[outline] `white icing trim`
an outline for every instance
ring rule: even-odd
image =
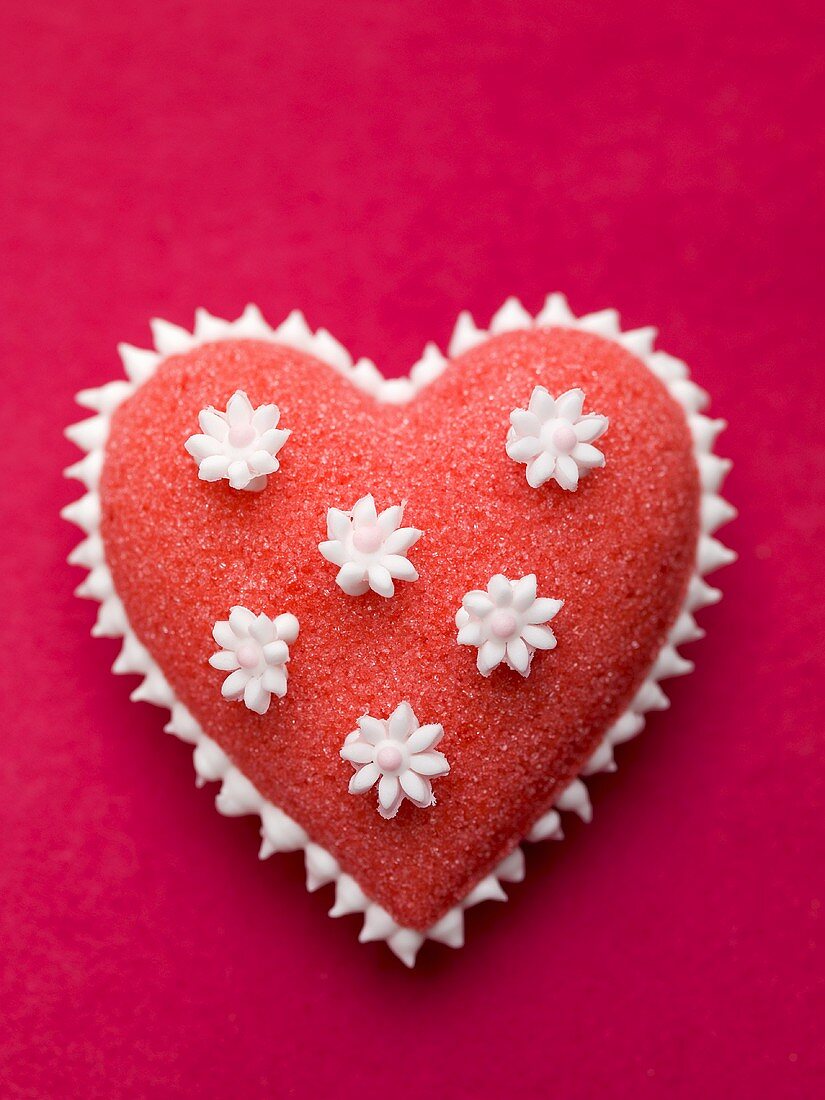
[[[258,813],[261,819],[261,860],[278,851],[304,850],[308,891],[335,883],[335,900],[330,916],[364,913],[360,941],[385,940],[393,952],[410,968],[426,938],[457,948],[464,943],[464,910],[487,900],[507,900],[502,884],[522,881],[525,871],[524,853],[519,846],[425,933],[398,926],[382,907],[375,905],[329,853],[314,843],[300,826],[262,796],[176,698],[161,671],[130,627],[107,566],[101,537],[98,485],[112,412],[150,378],[165,357],[216,341],[243,338],[259,339],[291,347],[321,359],[379,402],[400,404],[410,400],[445,371],[448,361],[432,342],[406,378],[385,380],[373,362],[363,358],[354,363],[347,350],[323,328],[313,333],[297,309],[275,330],[269,326],[256,306],[249,305],[235,322],[227,322],[197,309],[193,333],[161,320],[150,322],[156,348],[147,351],[122,343],[118,348],[127,378],[79,393],[76,401],[96,414],[66,429],[66,436],[87,454],[64,472],[83,483],[87,493],[63,509],[60,515],[81,528],[85,537],[67,559],[89,571],[76,594],[101,603],[92,635],[124,639],[112,672],[143,677],[130,698],[170,709],[166,731],[193,745],[197,785],[221,780],[215,808],[227,817]],[[651,670],[627,710],[609,730],[582,770],[582,776],[616,769],[613,748],[641,732],[647,711],[664,709],[670,704],[658,681],[692,672],[693,664],[679,655],[677,647],[703,637],[693,613],[720,600],[721,592],[705,583],[705,575],[735,560],[736,555],[713,536],[718,528],[736,516],[736,510],[718,494],[731,462],[712,453],[714,444],[726,422],[701,415],[709,396],[691,381],[685,363],[653,348],[656,330],[648,327],[622,332],[616,311],[606,310],[575,318],[562,294],[551,294],[534,320],[515,298],[509,298],[491,319],[489,331],[477,328],[469,312],[460,313],[448,349],[452,359],[499,333],[540,326],[574,328],[616,341],[646,364],[683,408],[692,434],[701,483],[701,529],[695,568],[681,612]],[[561,812],[572,812],[589,823],[593,810],[582,778],[574,780],[556,800],[556,806],[536,821],[525,840],[563,839]]]

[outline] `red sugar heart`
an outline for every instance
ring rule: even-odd
[[[646,365],[617,343],[579,331],[537,329],[495,336],[463,356],[409,405],[377,404],[325,364],[302,352],[256,340],[232,340],[173,355],[113,415],[100,485],[101,527],[108,566],[132,627],[186,708],[263,795],[290,815],[402,926],[425,930],[462,899],[523,837],[580,769],[645,679],[681,607],[694,565],[699,534],[699,476],[685,413]],[[391,822],[378,816],[374,795],[349,795],[350,766],[339,758],[340,747],[362,713],[384,718],[405,699],[422,722],[442,723],[450,774],[435,781],[436,806],[420,811],[407,802]],[[525,406],[537,383],[556,395],[578,385],[586,392],[585,409],[609,416],[610,430],[599,442],[607,461],[570,494],[551,481],[536,491],[526,484],[525,469],[508,458],[504,446],[510,410]],[[502,665],[487,679],[477,673],[474,648],[457,645],[454,617],[464,594],[501,572],[514,579],[535,572],[539,594],[566,601],[553,623],[559,646],[537,654],[527,680]],[[409,553],[421,580],[397,584],[394,598],[346,596],[335,584],[335,569],[318,552],[329,506],[346,510],[368,492],[380,509],[407,500],[404,522],[425,532]],[[253,403],[276,402],[291,437],[279,456],[281,468],[258,495],[200,481],[184,445],[205,405],[223,408],[235,389],[245,390]],[[237,604],[272,615],[290,611],[300,619],[301,634],[291,649],[288,694],[262,717],[220,697],[222,675],[209,666],[213,624]]]

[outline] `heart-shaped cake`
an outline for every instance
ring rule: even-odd
[[[362,939],[384,939],[409,966],[426,937],[454,946],[463,943],[463,911],[523,876],[522,841],[561,837],[561,812],[592,813],[582,775],[614,768],[612,747],[640,732],[646,712],[668,705],[658,681],[692,669],[675,648],[700,636],[692,613],[719,597],[701,578],[734,557],[712,534],[735,513],[717,494],[729,464],[711,452],[722,423],[701,415],[707,399],[680,361],[653,349],[654,329],[621,333],[614,310],[575,319],[562,296],[553,294],[535,319],[511,298],[483,332],[461,315],[446,360],[432,344],[407,379],[384,380],[372,362],[353,360],[325,330],[312,333],[298,312],[273,331],[253,306],[232,324],[198,312],[194,334],[160,321],[153,324],[156,351],[120,347],[127,378],[78,396],[95,414],[67,432],[88,455],[68,472],[85,483],[87,494],[64,511],[87,535],[70,560],[91,570],[78,592],[101,602],[95,634],[124,637],[115,671],[144,677],[132,697],[170,708],[169,730],[194,745],[198,781],[222,780],[216,807],[227,815],[260,814],[263,856],[303,848],[310,889],[335,882],[334,915],[363,912]]]

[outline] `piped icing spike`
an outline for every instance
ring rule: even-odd
[[[577,323],[577,327],[584,331],[612,339],[618,339],[620,331],[620,317],[618,311],[614,309],[604,309],[580,317]]]
[[[429,928],[427,934],[428,938],[453,948],[461,948],[464,944],[464,915],[462,907],[455,907],[447,912],[437,923]]]
[[[409,550],[423,534],[416,528],[401,526],[406,502],[385,509],[379,514],[376,509],[374,498],[369,494],[358,500],[349,513],[333,507],[327,511],[327,526],[328,540],[319,544],[318,549],[326,560],[339,567],[335,582],[349,596],[361,596],[370,590],[385,598],[393,597],[395,590],[394,581],[400,580],[412,582],[418,580],[419,574],[406,556]]]
[[[63,434],[80,449],[86,452],[91,452],[101,448],[106,444],[110,422],[108,414],[99,414],[76,423],[66,428]]]
[[[481,880],[469,893],[465,898],[463,904],[467,908],[485,901],[507,901],[507,895],[494,873],[490,874]]]
[[[674,380],[669,387],[672,396],[690,413],[696,414],[701,412],[709,403],[710,399],[708,393],[693,382],[686,378]]]
[[[193,435],[186,441],[185,448],[198,465],[198,475],[201,480],[214,482],[226,479],[233,489],[257,492],[265,488],[268,476],[281,468],[277,455],[291,434],[290,430],[277,429],[281,413],[276,404],[264,404],[254,408],[245,392],[237,390],[228,401],[226,411],[220,411],[210,406],[200,411],[198,418],[202,434]]]
[[[163,730],[185,742],[196,745],[203,735],[201,728],[194,717],[183,704],[174,701],[170,713],[170,718]],[[126,642],[124,638],[124,649]]]
[[[171,708],[175,700],[173,691],[158,667],[151,667],[141,682],[131,693],[130,700],[136,702],[143,701],[159,707]]]
[[[537,842],[550,839],[557,840],[562,840],[564,835],[562,829],[560,815],[556,809],[551,809],[535,822],[527,836],[529,842]]]
[[[200,341],[207,342],[231,338],[233,330],[232,324],[220,318],[214,316],[202,307],[195,310],[194,336]]]
[[[271,338],[273,331],[264,318],[258,306],[252,303],[248,303],[240,316],[234,323],[232,327],[234,336],[244,338],[255,338],[264,339]]]
[[[615,338],[630,352],[640,358],[644,358],[652,353],[654,344],[658,331],[654,326],[645,326],[638,329],[615,333]]]
[[[575,491],[581,478],[605,464],[604,454],[593,445],[608,429],[608,418],[599,414],[583,413],[585,394],[580,388],[572,389],[554,399],[544,387],[535,386],[526,409],[516,408],[510,415],[510,427],[506,440],[506,450],[509,458],[526,465],[526,479],[531,488],[538,488],[552,478],[564,490]]]
[[[494,873],[499,880],[511,883],[519,883],[524,880],[526,873],[526,863],[523,850],[517,846],[496,868]]]
[[[643,683],[634,697],[630,709],[639,714],[644,714],[652,710],[662,711],[669,708],[670,702],[662,689],[653,679],[647,679]]]
[[[114,584],[108,567],[102,563],[97,565],[89,572],[84,580],[75,590],[75,595],[81,598],[91,599],[101,602],[114,594]]]
[[[699,640],[706,634],[703,629],[699,627],[691,613],[684,609],[678,617],[676,622],[672,628],[668,640],[669,645],[678,646]]]
[[[455,358],[470,350],[484,341],[488,335],[486,331],[477,328],[471,314],[467,311],[463,311],[459,315],[450,341],[448,350],[451,358]]]
[[[348,372],[352,367],[352,359],[346,348],[325,329],[317,329],[315,336],[314,353],[344,373]]]
[[[161,355],[153,350],[140,348],[123,342],[117,345],[117,350],[123,364],[124,370],[128,378],[134,385],[139,386],[149,379],[154,373],[162,359]]]
[[[263,798],[248,778],[238,768],[230,767],[224,775],[221,788],[215,799],[217,811],[225,816],[236,817],[259,814],[264,803]]]
[[[586,786],[581,780],[575,779],[562,792],[556,800],[556,807],[560,810],[577,814],[584,822],[589,823],[592,819],[592,807]]]
[[[449,362],[434,343],[430,342],[425,347],[420,360],[411,368],[410,377],[416,387],[422,389],[439,377],[444,371]]]
[[[699,470],[701,486],[705,492],[718,493],[732,465],[730,460],[711,453],[698,453],[697,458],[697,463]]]
[[[96,491],[89,491],[85,495],[65,506],[60,513],[61,517],[81,528],[85,534],[90,535],[100,529],[100,500]]]
[[[386,819],[394,818],[406,797],[418,808],[427,808],[435,803],[431,780],[447,775],[451,769],[444,754],[434,749],[445,733],[441,724],[420,725],[409,703],[402,702],[387,719],[378,719],[366,714],[358,719],[358,728],[348,735],[340,752],[341,758],[352,764],[355,773],[350,780],[349,791],[353,794],[363,794],[378,783],[378,807],[380,815]]]
[[[102,540],[98,532],[94,531],[79,543],[70,553],[67,559],[69,564],[82,567],[90,570],[105,561]]]
[[[537,325],[543,327],[568,327],[575,326],[577,322],[575,316],[569,307],[566,296],[558,291],[547,295],[544,306],[535,319]]]
[[[383,399],[386,403],[396,405],[401,405],[410,401],[415,394],[416,388],[413,382],[409,377],[405,378],[397,378],[387,379],[384,384],[382,391]]]
[[[323,848],[313,843],[308,843],[305,848],[306,887],[309,892],[313,892],[328,884],[335,882],[341,872],[340,866],[333,856]]]
[[[670,389],[674,382],[687,377],[689,373],[687,366],[683,361],[661,351],[654,351],[642,358],[650,370]]]
[[[280,809],[267,801],[263,807],[261,813],[261,831],[262,843],[258,858],[265,859],[276,852],[290,852],[305,849],[310,842],[304,829]]]
[[[414,968],[417,954],[425,940],[425,935],[412,929],[403,928],[387,939],[388,946],[399,959],[409,968]]]
[[[489,332],[494,335],[508,332],[533,328],[533,319],[518,299],[510,296],[491,319]]]
[[[122,647],[112,666],[113,673],[117,675],[146,675],[154,664],[148,652],[133,634],[126,634],[123,639]]]
[[[700,535],[697,551],[697,572],[703,576],[733,562],[737,559],[737,554],[718,540],[706,535]]]
[[[193,754],[193,762],[196,773],[196,786],[201,787],[206,783],[221,780],[232,766],[223,750],[212,740],[204,735],[199,741]]]
[[[365,911],[369,903],[368,899],[356,882],[351,876],[342,873],[336,881],[335,902],[328,914],[334,918]]]
[[[134,387],[130,382],[123,380],[116,380],[97,388],[86,389],[77,394],[75,400],[81,406],[109,416],[134,392]]]
[[[150,327],[156,350],[163,356],[173,355],[187,352],[197,344],[196,338],[184,328],[164,320],[156,318],[150,321]]]
[[[383,393],[383,388],[386,381],[374,362],[366,357],[361,357],[353,366],[350,377],[354,384],[364,392],[372,394],[379,392]]]
[[[92,637],[106,637],[115,638],[122,637],[129,628],[128,621],[122,604],[118,596],[112,596],[101,602],[96,621],[91,631]]]
[[[301,311],[296,309],[292,311],[275,331],[274,336],[275,341],[297,349],[309,352],[313,351],[313,335]]]
[[[606,735],[612,747],[622,744],[636,737],[643,729],[645,725],[644,715],[629,709],[623,713],[609,729]]]
[[[685,605],[686,610],[693,612],[718,603],[722,596],[721,591],[707,584],[697,572],[691,578],[689,582]]]
[[[387,940],[400,931],[400,927],[384,909],[376,904],[369,904],[364,913],[364,922],[359,937],[359,942],[364,943],[373,942],[379,940]]]
[[[298,637],[299,625],[297,618],[291,614],[282,614],[273,619],[262,613],[257,615],[243,606],[232,607],[228,620],[216,622],[212,631],[214,639],[221,649],[208,660],[212,667],[229,674],[224,681],[221,690],[223,697],[230,701],[242,701],[248,709],[262,715],[268,711],[272,695],[282,699],[287,693],[287,663],[290,659],[290,647]]]
[[[713,419],[700,414],[688,415],[688,422],[697,452],[706,454],[711,452],[720,433],[728,426],[724,419]]]
[[[693,671],[693,663],[680,655],[674,646],[667,644],[661,648],[650,675],[656,680],[676,677],[688,674]]]
[[[98,486],[104,458],[103,449],[88,452],[84,458],[68,467],[64,471],[64,477],[81,481],[87,490],[96,490]]]
[[[702,532],[710,535],[714,533],[737,516],[737,510],[732,505],[719,495],[711,493],[702,493],[700,516]]]
[[[502,662],[527,678],[536,650],[553,650],[557,643],[555,635],[547,625],[561,609],[564,601],[537,597],[536,575],[531,574],[518,580],[510,580],[499,573],[489,580],[486,591],[472,590],[465,595],[455,619],[459,644],[476,646],[478,650],[477,665],[479,672],[486,677]]]
[[[606,735],[601,743],[582,768],[581,775],[588,776],[602,772],[611,773],[617,771],[617,765],[614,758],[612,743]]]

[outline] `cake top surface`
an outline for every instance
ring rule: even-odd
[[[114,415],[101,484],[102,530],[108,562],[129,619],[180,699],[263,795],[295,818],[402,926],[429,927],[514,847],[580,767],[632,697],[654,659],[681,604],[695,557],[700,489],[685,414],[646,366],[619,345],[582,332],[541,329],[497,336],[465,354],[408,406],[379,405],[317,359],[288,348],[247,339],[210,344],[170,358]],[[406,802],[390,821],[376,813],[375,799],[348,794],[352,767],[339,756],[344,740],[365,713],[384,719],[404,700],[423,724],[441,724],[449,773],[434,781],[436,803],[423,811]],[[526,407],[537,385],[556,395],[581,387],[586,409],[608,417],[610,430],[597,441],[606,463],[568,492],[553,480],[534,489],[505,449],[512,410]],[[504,664],[480,676],[474,649],[457,643],[455,618],[468,591],[484,588],[497,573],[515,579],[535,574],[538,596],[565,601],[552,623],[558,646],[535,655],[527,678]],[[403,524],[423,532],[407,554],[418,576],[413,583],[396,583],[391,600],[371,590],[354,598],[335,583],[336,571],[320,553],[330,508],[346,511],[369,493],[380,511],[404,502]],[[203,482],[184,445],[208,405],[223,409],[238,389],[256,406],[277,403],[280,428],[291,433],[263,492],[238,492],[227,481]],[[301,632],[289,647],[288,691],[260,715],[226,701],[209,657],[216,651],[211,629],[237,604],[268,616],[296,615]]]

